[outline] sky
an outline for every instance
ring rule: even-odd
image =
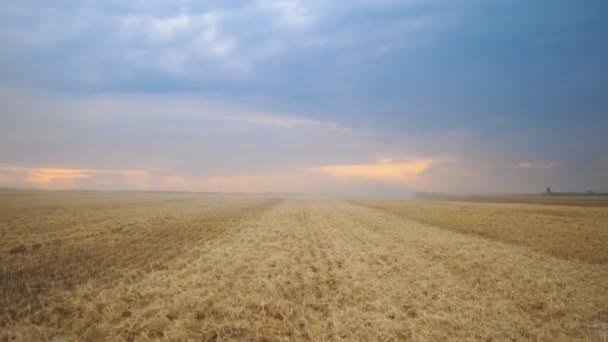
[[[22,0],[0,2],[0,187],[57,189],[158,190],[232,192],[289,192],[377,197],[405,197],[417,191],[456,193],[539,193],[550,187],[556,191],[608,191],[608,9],[607,1],[358,0],[346,1],[290,0],[265,1],[121,0],[57,1]]]

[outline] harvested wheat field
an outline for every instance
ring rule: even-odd
[[[608,261],[606,257],[608,208],[502,204],[423,202],[352,202],[318,199],[161,193],[48,192],[4,190],[0,196],[0,339],[5,340],[271,340],[381,340],[578,340],[604,341],[608,340]]]

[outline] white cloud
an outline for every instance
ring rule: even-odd
[[[209,11],[202,14],[183,14],[167,17],[155,17],[147,15],[128,15],[120,18],[123,30],[119,35],[129,47],[123,53],[125,60],[142,65],[152,62],[157,67],[165,72],[181,74],[187,76],[186,69],[189,64],[199,64],[210,61],[221,70],[242,71],[248,69],[231,54],[237,48],[235,40],[220,29],[223,16],[218,12]]]
[[[352,129],[341,127],[334,122],[309,119],[294,116],[252,112],[244,114],[228,115],[216,116],[215,119],[259,126],[266,126],[290,129],[303,128],[327,131],[346,133],[352,132]]]
[[[133,38],[140,38],[143,34],[148,40],[155,41],[164,41],[172,39],[177,35],[188,31],[190,19],[188,15],[182,14],[174,16],[164,17],[156,17],[145,15],[136,15],[131,14],[118,17],[123,31],[118,33]]]
[[[170,38],[176,33],[185,31],[188,28],[189,18],[187,15],[181,15],[160,19],[152,19],[152,27],[163,39]]]
[[[170,77],[172,81],[197,84],[214,80],[239,81],[254,77],[265,78],[277,75],[256,74],[257,70],[280,69],[283,62],[288,62],[293,58],[311,58],[320,53],[325,53],[323,63],[366,60],[403,47],[402,40],[381,32],[385,29],[394,30],[395,22],[417,27],[416,34],[425,29],[423,23],[413,23],[410,17],[370,23],[351,23],[345,33],[332,23],[336,16],[347,16],[358,11],[390,6],[394,4],[359,1],[348,5],[312,0],[263,0],[234,4],[220,2],[200,3],[193,0],[146,2],[141,1],[122,3],[91,1],[75,6],[62,3],[49,5],[26,1],[6,7],[13,20],[0,23],[0,43],[8,43],[6,60],[18,65],[24,57],[34,58],[46,54],[59,56],[57,60],[46,60],[36,65],[49,75],[37,73],[29,78],[41,84],[44,75],[54,84],[63,82],[77,86],[82,84],[96,87],[132,85],[139,77]],[[319,63],[311,60],[304,63]]]
[[[289,114],[258,111],[242,106],[231,105],[233,101],[189,95],[150,95],[134,93],[130,94],[71,96],[52,92],[23,90],[7,88],[0,88],[0,99],[5,99],[4,109],[13,113],[34,117],[45,115],[68,119],[74,122],[84,122],[96,125],[105,122],[139,122],[143,124],[169,120],[180,122],[184,121],[199,126],[206,126],[214,123],[221,124],[225,127],[238,129],[243,128],[252,129],[265,127],[278,131],[293,131],[298,130],[308,133],[328,134],[358,135],[362,136],[368,132],[355,130],[332,121],[308,118]]]
[[[277,13],[279,22],[289,26],[303,26],[311,23],[312,19],[312,15],[304,6],[304,2],[296,0],[262,0],[257,2],[261,8],[270,10]]]
[[[525,161],[523,162],[519,162],[516,167],[520,169],[551,169],[555,167],[557,165],[553,162],[549,162],[529,161]]]
[[[219,24],[221,20],[221,15],[218,13],[207,13],[207,14],[197,17],[201,28],[199,32],[197,32],[197,37],[194,41],[194,45],[199,49],[205,51],[207,54],[218,57],[224,57],[235,48],[235,44],[234,39],[228,37],[224,34],[220,33],[219,28]]]

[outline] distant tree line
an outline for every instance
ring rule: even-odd
[[[608,196],[608,192],[599,192],[591,190],[588,190],[584,192],[558,192],[552,191],[550,187],[548,187],[545,192],[540,195],[551,196]]]

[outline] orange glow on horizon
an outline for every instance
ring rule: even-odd
[[[3,183],[11,180],[24,181],[31,183],[40,185],[51,186],[59,182],[69,182],[80,179],[89,179],[103,175],[113,175],[129,177],[141,177],[147,174],[144,170],[118,170],[98,169],[76,168],[42,167],[31,167],[8,165],[10,166],[0,166],[0,170],[5,174],[0,179]]]
[[[27,179],[32,182],[37,183],[50,183],[56,180],[68,180],[86,178],[90,178],[92,174],[90,170],[84,169],[72,169],[50,168],[32,168],[27,170]]]
[[[23,187],[37,187],[47,189],[105,189],[109,190],[124,189],[231,192],[320,192],[329,191],[335,186],[340,191],[346,183],[336,186],[336,181],[355,181],[360,185],[360,180],[371,181],[381,180],[385,181],[414,184],[420,180],[426,170],[439,159],[424,158],[401,161],[386,158],[366,164],[342,164],[328,165],[305,168],[289,168],[248,173],[225,174],[221,172],[200,177],[173,173],[169,170],[159,171],[134,170],[50,167],[37,167],[10,165],[0,165],[0,185]]]
[[[366,164],[334,165],[321,166],[312,169],[312,170],[330,175],[339,178],[366,178],[375,179],[398,180],[402,180],[416,176],[427,170],[431,165],[437,161],[436,159],[420,159],[404,162],[394,162],[389,159],[384,159],[378,162]]]
[[[145,171],[137,170],[111,170],[89,169],[52,168],[26,168],[28,175],[27,179],[35,183],[50,183],[56,180],[73,180],[77,179],[90,178],[96,175],[103,174],[111,174],[129,176],[142,176],[146,174]]]

